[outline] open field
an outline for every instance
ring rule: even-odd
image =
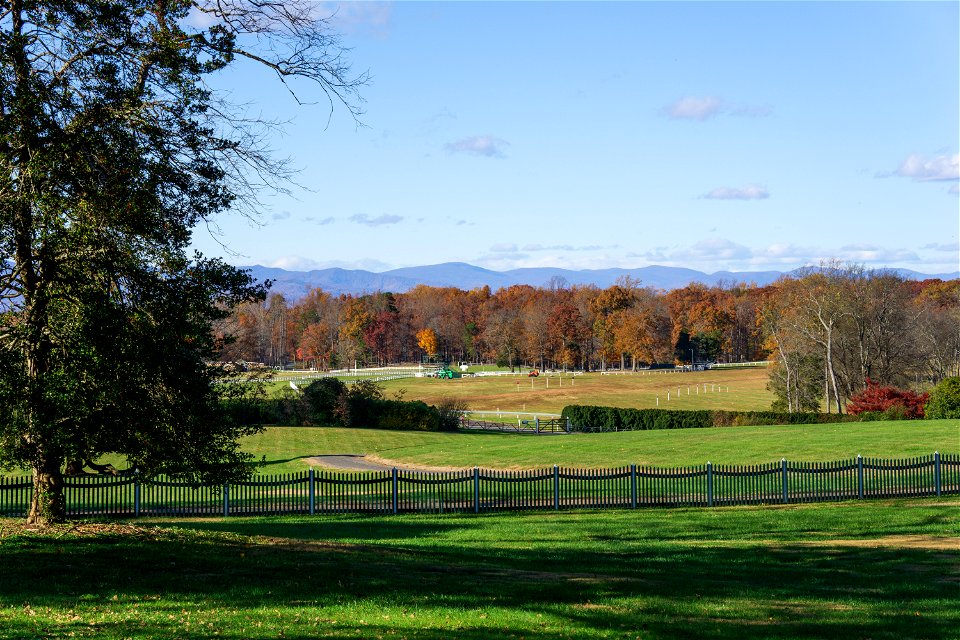
[[[405,389],[405,399],[418,399],[434,405],[445,398],[454,397],[465,401],[469,409],[479,411],[509,410],[559,413],[566,405],[579,404],[640,408],[655,408],[659,397],[659,408],[682,409],[768,410],[774,397],[765,389],[768,373],[765,368],[752,369],[673,373],[651,372],[617,375],[586,374],[575,376],[541,376],[537,378],[522,376],[475,377],[446,380],[425,378],[396,380],[383,383],[388,396],[400,389]],[[703,384],[708,384],[708,391],[704,391]]]
[[[779,460],[832,461],[856,456],[894,458],[928,455],[937,450],[947,454],[960,451],[960,420],[932,420],[785,426],[762,426],[539,436],[483,432],[467,433],[434,433],[307,427],[272,427],[244,441],[244,449],[267,458],[263,473],[283,473],[308,469],[307,458],[324,454],[364,454],[388,462],[414,466],[463,467],[477,466],[494,469],[540,468],[553,465],[601,468],[635,464],[669,467],[702,464],[708,461],[720,464],[756,464]]]
[[[489,469],[533,469],[556,465],[580,468],[607,468],[632,464],[671,467],[702,464],[709,461],[719,464],[761,464],[784,459],[809,462],[838,460],[856,457],[902,458],[928,455],[934,452],[960,453],[960,420],[924,420],[782,426],[757,426],[559,435],[537,435],[490,432],[438,433],[321,427],[271,427],[242,441],[243,450],[264,458],[263,474],[289,473],[307,470],[311,464],[308,458],[332,454],[361,454],[383,463],[417,467],[461,468],[478,466]],[[113,456],[101,460],[123,468],[123,459]],[[0,471],[0,476],[23,476],[27,470]]]
[[[477,516],[322,517],[246,518],[101,525],[78,523],[42,534],[25,531],[17,521],[0,520],[0,571],[9,578],[0,585],[0,638],[365,638],[645,638],[884,638],[960,638],[960,610],[955,606],[959,579],[957,535],[960,501],[920,499],[911,500],[777,507],[542,513]]]
[[[559,414],[563,407],[572,404],[582,404],[638,408],[758,410],[769,410],[774,395],[765,389],[769,373],[765,367],[691,372],[656,371],[605,375],[594,373],[572,376],[568,374],[529,378],[525,373],[509,376],[470,377],[449,380],[426,378],[406,378],[382,382],[386,397],[393,397],[402,390],[404,399],[436,404],[446,398],[456,398],[464,401],[469,409],[476,411],[531,412]],[[289,387],[289,381],[272,382],[270,388],[274,393]]]

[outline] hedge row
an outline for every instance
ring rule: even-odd
[[[727,426],[813,424],[860,421],[860,416],[817,413],[791,413],[768,411],[673,410],[661,409],[636,409],[595,406],[571,405],[563,408],[562,417],[570,420],[573,430],[584,431],[622,431],[720,427]]]
[[[420,401],[403,401],[383,399],[350,399],[348,417],[344,420],[331,420],[315,414],[309,404],[299,399],[283,398],[269,398],[254,400],[232,401],[223,403],[223,410],[233,421],[242,424],[275,424],[291,426],[313,425],[320,426],[343,426],[401,430],[441,431],[441,415],[437,408]]]
[[[316,380],[298,393],[288,393],[283,397],[234,399],[223,403],[223,410],[229,419],[240,424],[277,424],[297,426],[305,425],[428,431],[455,430],[457,426],[456,415],[443,406],[438,408],[419,401],[403,401],[382,398],[382,388],[374,383],[355,385],[349,388],[341,381],[334,378]]]

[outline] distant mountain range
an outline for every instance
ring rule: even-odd
[[[454,287],[467,290],[487,285],[494,289],[520,284],[543,287],[552,281],[575,285],[595,285],[600,288],[611,287],[620,277],[627,276],[640,281],[641,285],[667,290],[681,288],[693,282],[711,285],[742,282],[767,285],[782,275],[794,274],[796,270],[788,272],[773,271],[739,272],[722,271],[709,274],[691,269],[661,266],[652,266],[630,269],[571,270],[558,268],[525,268],[499,272],[459,262],[395,269],[381,273],[333,268],[300,272],[256,265],[245,267],[256,280],[273,280],[272,293],[280,293],[290,301],[299,300],[315,287],[336,295],[343,293],[362,294],[384,291],[403,293],[420,284],[437,287]],[[920,280],[930,278],[951,279],[960,278],[960,272],[945,274],[925,274],[906,269],[891,269],[908,279]]]

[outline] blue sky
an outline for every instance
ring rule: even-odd
[[[241,65],[213,81],[262,114],[288,122],[270,141],[277,154],[301,169],[290,195],[266,195],[257,223],[226,213],[215,219],[222,233],[214,239],[204,227],[195,232],[194,247],[232,262],[305,269],[335,266],[376,270],[457,260],[499,270],[533,266],[592,268],[673,265],[708,271],[790,269],[829,258],[936,273],[960,270],[958,174],[960,134],[960,2],[818,3],[554,3],[370,3],[341,3],[333,23],[343,34],[355,72],[370,71],[360,127],[343,108],[333,110],[307,87],[300,97],[318,104],[299,107],[267,72]]]

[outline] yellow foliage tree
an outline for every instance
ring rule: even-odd
[[[438,352],[438,341],[436,333],[431,328],[424,328],[417,332],[416,335],[418,346],[425,351],[428,355],[433,356]]]

